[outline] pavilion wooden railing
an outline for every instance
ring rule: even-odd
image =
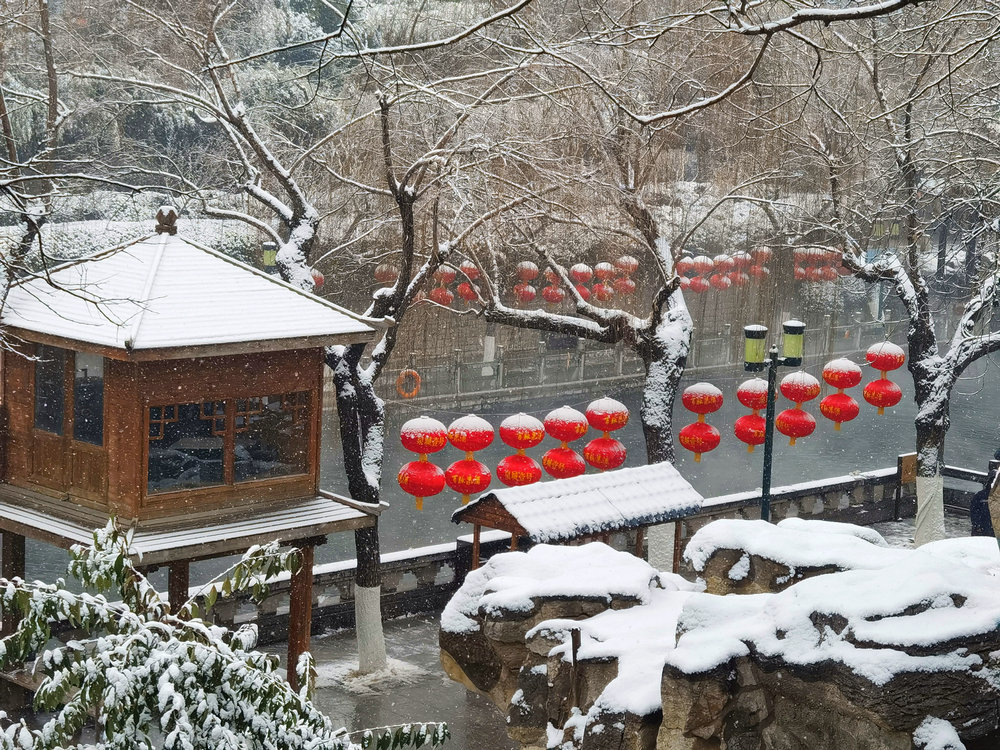
[[[791,516],[844,521],[865,525],[913,515],[914,486],[902,460],[894,467],[771,489],[773,522]],[[453,542],[382,555],[382,606],[385,619],[440,611],[470,569],[472,541],[471,534]],[[313,631],[354,626],[354,560],[315,566],[313,589]],[[268,595],[258,606],[247,598],[218,601],[212,610],[216,621],[229,626],[255,621],[263,644],[284,639],[286,633],[289,592],[288,575],[270,581]],[[706,499],[702,508],[674,523],[676,549],[681,548],[696,530],[718,518],[758,518],[760,494],[750,491]],[[509,547],[509,535],[502,532],[484,532],[481,555],[484,559]],[[945,476],[979,485],[987,480],[988,473],[949,466]],[[634,542],[634,536],[612,535],[611,544],[623,549]],[[953,499],[961,493],[955,489]]]

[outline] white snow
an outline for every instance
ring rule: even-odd
[[[692,512],[701,507],[703,499],[669,462],[625,468],[566,479],[545,481],[525,486],[494,490],[483,495],[452,515],[457,523],[482,500],[490,499],[500,503],[516,520],[534,542],[550,542],[629,527],[663,523]]]
[[[962,742],[953,726],[948,722],[939,718],[927,716],[914,732],[912,736],[914,744],[918,750],[965,750],[965,746]]]
[[[846,523],[807,519],[796,517],[789,517],[776,524],[779,528],[799,531],[841,534],[857,537],[877,546],[888,547],[888,543],[882,535],[872,527],[862,526]]]

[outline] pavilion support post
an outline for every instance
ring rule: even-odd
[[[24,578],[25,572],[25,540],[24,536],[7,531],[3,531],[0,535],[0,577],[7,579],[18,578]],[[6,614],[0,623],[0,637],[12,632],[17,626],[19,617],[12,614]]]
[[[517,532],[511,532],[511,540],[509,549],[512,551],[516,551],[518,548],[518,542],[519,538]]]
[[[679,572],[683,546],[683,521],[677,520],[674,524],[674,538],[673,555],[672,572],[677,573]]]
[[[472,563],[470,568],[474,570],[478,569],[480,562],[481,526],[479,524],[474,524],[473,529]]]
[[[189,599],[190,579],[190,565],[188,560],[172,561],[168,567],[168,596],[171,612],[177,614],[180,608]]]
[[[644,551],[644,541],[645,527],[639,526],[636,531],[635,551],[634,553],[637,558],[644,558],[643,549]]]
[[[314,548],[311,543],[300,547],[301,566],[291,575],[288,629],[287,676],[293,690],[298,691],[300,687],[296,673],[296,669],[300,656],[309,649],[311,625]]]

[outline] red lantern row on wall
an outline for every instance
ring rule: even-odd
[[[418,460],[407,463],[400,470],[397,476],[398,484],[404,492],[414,496],[417,510],[421,510],[424,498],[439,494],[445,486],[445,474],[439,467],[428,461],[428,454],[442,450],[448,442],[447,430],[441,422],[426,416],[422,416],[408,421],[402,426],[400,433],[401,442],[406,449],[419,454]]]
[[[635,293],[636,284],[629,276],[638,269],[638,260],[632,256],[623,255],[612,264],[607,262],[599,262],[592,268],[584,263],[576,263],[569,268],[569,276],[578,294],[586,301],[593,299],[599,302],[610,302],[616,295],[625,296]],[[539,276],[539,267],[531,261],[520,261],[516,268],[518,283],[512,288],[517,304],[523,306],[535,301],[538,292],[532,284]],[[542,288],[541,295],[547,305],[554,307],[566,299],[566,292],[562,285],[562,280],[557,272],[550,267],[543,272],[547,285]],[[594,280],[592,288],[586,285]]]
[[[882,377],[865,385],[863,392],[863,396],[868,403],[877,407],[879,416],[884,414],[885,408],[895,406],[902,399],[902,393],[899,386],[888,379],[887,375],[889,371],[897,369],[905,363],[905,354],[901,347],[890,342],[883,342],[871,346],[866,353],[866,359],[875,369],[880,371]]]
[[[677,437],[681,445],[694,453],[694,461],[700,462],[701,454],[713,450],[719,445],[721,437],[719,431],[705,421],[705,415],[716,411],[722,407],[724,398],[721,390],[709,383],[701,382],[686,388],[682,395],[682,403],[685,408],[698,415],[698,421],[682,428]]]
[[[818,283],[835,281],[841,276],[850,275],[851,271],[843,267],[841,253],[834,251],[830,251],[819,248],[800,248],[793,251],[794,266],[793,271],[795,280]]]
[[[750,283],[751,279],[762,281],[770,276],[770,270],[765,264],[771,259],[771,250],[765,247],[757,247],[750,253],[741,251],[731,255],[719,254],[711,258],[707,256],[683,257],[677,261],[675,269],[680,278],[680,288],[685,291],[689,290],[696,293],[702,293],[712,289],[724,291],[734,286],[743,287]]]

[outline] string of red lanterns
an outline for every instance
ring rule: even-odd
[[[776,416],[774,424],[777,430],[791,439],[788,445],[795,445],[796,439],[808,436],[815,430],[816,424],[815,418],[801,408],[801,404],[817,397],[821,389],[819,381],[814,377],[803,371],[798,371],[785,376],[779,385],[779,389],[782,394],[796,405],[793,409],[786,409]]]
[[[692,257],[684,256],[675,263],[675,270],[680,278],[680,288],[685,291],[690,291],[700,294],[712,289],[724,291],[734,287],[743,287],[750,283],[751,279],[764,280],[770,275],[770,270],[764,265],[771,257],[771,250],[765,247],[758,247],[751,253],[740,251],[732,255],[720,254],[710,258],[704,254]]]
[[[829,394],[820,403],[820,411],[822,415],[835,423],[834,429],[840,431],[842,423],[855,419],[860,413],[859,404],[850,396],[844,393],[845,389],[857,386],[863,377],[860,367],[849,359],[841,358],[830,361],[826,364],[822,372],[822,377],[827,384],[837,389],[837,393]]]
[[[501,422],[499,430],[501,442],[515,449],[516,453],[505,457],[497,465],[496,476],[505,486],[521,486],[541,481],[543,470],[558,480],[584,474],[587,463],[601,471],[617,468],[626,461],[626,446],[608,434],[627,425],[629,413],[625,405],[605,396],[590,403],[585,414],[565,406],[550,412],[543,421],[523,413],[508,417]],[[419,454],[419,460],[407,463],[398,471],[397,480],[401,489],[415,497],[417,510],[422,510],[424,498],[439,494],[446,485],[461,496],[463,505],[469,502],[471,495],[485,492],[493,479],[488,467],[476,459],[474,453],[491,445],[496,435],[489,422],[476,415],[467,415],[453,421],[447,428],[439,421],[428,417],[410,419],[401,427],[400,438],[404,447]],[[465,453],[465,457],[454,462],[444,471],[428,460],[428,454],[442,450],[448,443]],[[541,465],[525,453],[526,449],[539,445],[547,434],[560,441],[560,446],[549,450],[543,456]],[[585,436],[591,427],[601,432],[601,436],[593,439],[583,448],[583,457],[567,445]]]
[[[887,341],[870,346],[866,353],[866,359],[875,369],[880,371],[881,378],[871,382],[864,387],[863,394],[864,399],[870,404],[877,407],[879,415],[883,415],[885,408],[895,406],[902,398],[901,388],[887,377],[889,371],[897,369],[902,366],[905,361],[905,352],[897,345]]]
[[[743,405],[752,410],[752,414],[739,417],[734,424],[734,432],[737,438],[747,444],[747,452],[753,452],[755,446],[763,444],[765,440],[766,425],[765,418],[759,415],[760,410],[767,408],[767,382],[760,378],[753,378],[742,383],[737,389],[737,398]]]

